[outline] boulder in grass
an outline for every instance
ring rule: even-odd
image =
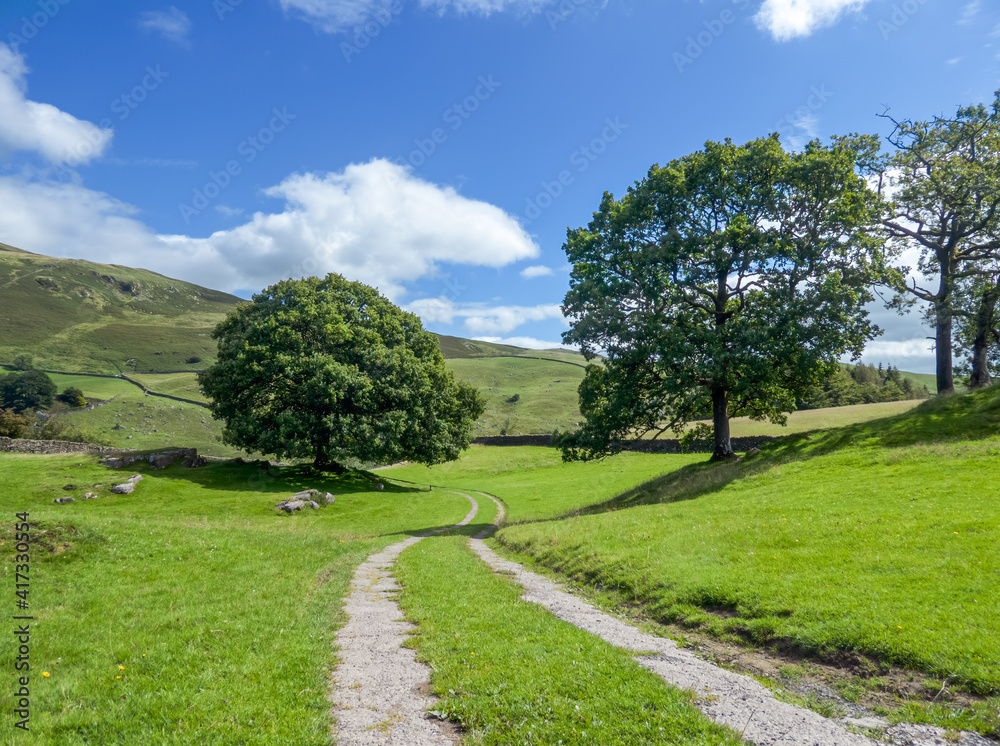
[[[330,505],[335,503],[335,496],[331,493],[327,492],[323,497],[323,504]]]
[[[143,476],[140,474],[134,474],[128,478],[128,482],[135,484],[143,480]]]
[[[60,497],[62,498],[57,498],[52,501],[57,504],[71,503],[75,502],[74,498],[70,497]]]
[[[291,513],[303,509],[307,503],[303,500],[293,499],[286,499],[276,505],[276,508],[287,513]]]
[[[89,500],[95,499],[99,496],[96,493],[92,492],[88,492],[84,494],[82,499]]]
[[[124,483],[113,486],[110,491],[114,494],[127,495],[132,493],[135,488],[135,482],[126,482]]]

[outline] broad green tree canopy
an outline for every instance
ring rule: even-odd
[[[456,459],[471,440],[474,422],[483,412],[483,401],[477,390],[456,381],[446,368],[436,337],[423,329],[418,317],[402,311],[372,288],[331,273],[328,277],[281,281],[258,294],[231,314],[213,332],[219,347],[218,362],[198,377],[216,417],[225,422],[224,441],[247,450],[289,458],[312,458],[318,467],[338,467],[346,460],[386,464],[403,460],[431,464]]]
[[[605,366],[590,366],[580,390],[585,423],[581,431],[569,439],[568,457],[602,455],[614,449],[613,441],[645,433],[679,432],[688,422],[712,417],[716,458],[731,457],[728,417],[742,414],[779,422],[794,408],[795,397],[833,372],[840,355],[859,352],[879,331],[869,321],[863,305],[872,299],[872,285],[887,274],[882,244],[871,228],[878,225],[883,203],[856,170],[857,142],[839,141],[828,148],[814,141],[801,153],[785,152],[776,135],[742,145],[708,142],[705,149],[662,166],[656,166],[620,200],[607,193],[588,227],[570,231],[564,248],[574,269],[562,310],[574,321],[563,339],[580,345],[586,355],[605,354]]]
[[[10,408],[18,412],[22,412],[39,407],[50,407],[58,390],[56,385],[48,375],[41,371],[33,369],[29,369],[21,373],[11,373],[0,379],[0,408]]]

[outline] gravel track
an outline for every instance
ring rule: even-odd
[[[737,731],[745,740],[758,746],[930,746],[958,743],[962,746],[977,746],[993,743],[973,733],[961,733],[957,741],[947,739],[942,729],[927,726],[901,725],[876,729],[881,740],[876,741],[849,730],[840,722],[826,718],[810,710],[779,701],[771,692],[752,678],[722,669],[679,647],[672,640],[647,634],[607,614],[562,589],[560,585],[498,556],[482,540],[496,529],[492,526],[470,540],[471,549],[497,573],[506,575],[525,589],[522,599],[541,605],[559,618],[620,648],[643,653],[635,655],[635,660],[664,679],[669,684],[695,692],[698,698],[695,703],[708,717]],[[476,493],[495,501],[498,507],[496,526],[502,522],[504,508],[496,498],[485,493]]]
[[[696,705],[709,717],[738,731],[745,741],[760,746],[939,746],[996,746],[992,742],[970,732],[948,738],[940,728],[902,724],[893,726],[874,720],[878,741],[847,729],[843,724],[806,709],[776,700],[770,691],[751,678],[718,667],[677,646],[672,640],[646,634],[563,590],[560,585],[494,553],[483,541],[503,521],[504,505],[490,494],[476,493],[494,501],[499,509],[494,524],[469,540],[470,548],[493,569],[524,588],[523,600],[541,605],[559,618],[610,643],[635,653],[635,660],[673,685],[697,693]],[[426,713],[436,701],[424,693],[429,684],[429,668],[415,660],[415,653],[401,644],[416,627],[404,620],[394,597],[400,589],[390,570],[401,552],[424,538],[470,523],[478,513],[478,503],[470,494],[454,492],[470,500],[473,507],[460,523],[400,541],[373,555],[356,569],[344,607],[349,620],[336,636],[342,662],[335,671],[331,695],[336,719],[335,736],[340,746],[440,746],[459,743],[458,731],[453,725],[428,718]]]
[[[426,712],[436,701],[422,692],[429,683],[430,668],[416,661],[414,651],[401,646],[407,635],[417,628],[404,620],[394,597],[400,588],[389,571],[401,552],[424,538],[470,522],[478,512],[478,503],[469,495],[457,492],[472,502],[472,509],[457,526],[435,530],[394,544],[371,556],[356,569],[344,607],[349,619],[336,636],[341,662],[335,671],[331,698],[337,723],[334,731],[337,742],[343,746],[434,746],[457,743],[455,726],[428,718]]]

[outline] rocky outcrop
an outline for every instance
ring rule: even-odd
[[[183,467],[194,468],[205,465],[207,461],[204,456],[199,456],[195,448],[174,448],[150,453],[139,453],[123,454],[104,459],[104,465],[113,468],[122,468],[138,462],[145,461],[149,463],[153,469],[162,469],[180,462]]]
[[[325,493],[315,489],[310,489],[301,491],[278,503],[275,508],[287,513],[291,513],[308,507],[312,509],[320,509],[320,502],[324,505],[330,505],[335,503],[335,497],[332,493],[326,492]]]

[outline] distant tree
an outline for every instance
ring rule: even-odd
[[[31,426],[32,421],[31,417],[16,412],[12,409],[8,408],[0,409],[0,437],[17,438],[21,438],[25,437]]]
[[[34,367],[33,357],[29,354],[24,353],[15,356],[13,363],[13,369],[20,371],[27,371],[33,369]]]
[[[579,344],[586,356],[605,355],[604,366],[590,365],[580,388],[581,410],[587,422],[563,450],[567,458],[600,456],[614,450],[614,442],[640,433],[677,431],[706,412],[712,412],[715,460],[731,457],[729,418],[740,414],[781,423],[795,407],[796,397],[835,371],[838,358],[847,351],[856,354],[880,331],[869,321],[864,306],[872,297],[872,284],[888,279],[883,243],[872,229],[882,215],[883,203],[856,171],[861,150],[874,148],[874,138],[857,137],[827,146],[812,141],[801,153],[786,153],[775,135],[738,146],[726,140],[651,171],[618,201],[607,192],[589,227],[569,231],[564,248],[574,269],[562,310],[573,321],[564,341]]]
[[[11,373],[0,380],[0,407],[13,409],[19,413],[30,409],[50,407],[58,390],[56,384],[44,372],[32,369],[21,373]]]
[[[485,408],[479,391],[455,380],[446,368],[436,336],[424,331],[418,317],[402,311],[372,288],[331,273],[324,278],[282,281],[253,296],[253,302],[239,305],[212,333],[218,344],[218,362],[199,375],[200,385],[211,399],[212,414],[225,423],[223,441],[248,450],[289,458],[312,458],[316,467],[339,470],[346,460],[387,463],[404,460],[430,464],[456,459],[470,443],[473,425]]]
[[[66,388],[63,392],[59,394],[57,398],[61,401],[72,407],[79,408],[86,406],[86,399],[81,389],[72,386]]]
[[[974,317],[978,309],[965,304],[971,299],[957,293],[960,283],[993,271],[1000,254],[1000,91],[991,106],[976,105],[959,108],[955,117],[935,117],[930,121],[897,121],[885,113],[895,127],[888,139],[897,150],[880,164],[880,188],[890,194],[896,206],[883,223],[898,247],[920,249],[919,271],[938,287],[919,286],[915,280],[900,286],[895,305],[901,309],[918,300],[927,302],[935,329],[937,393],[945,394],[954,392],[953,355],[953,327],[956,314]],[[984,354],[971,357],[974,368],[986,361]],[[988,379],[988,372],[973,372],[974,379]]]

